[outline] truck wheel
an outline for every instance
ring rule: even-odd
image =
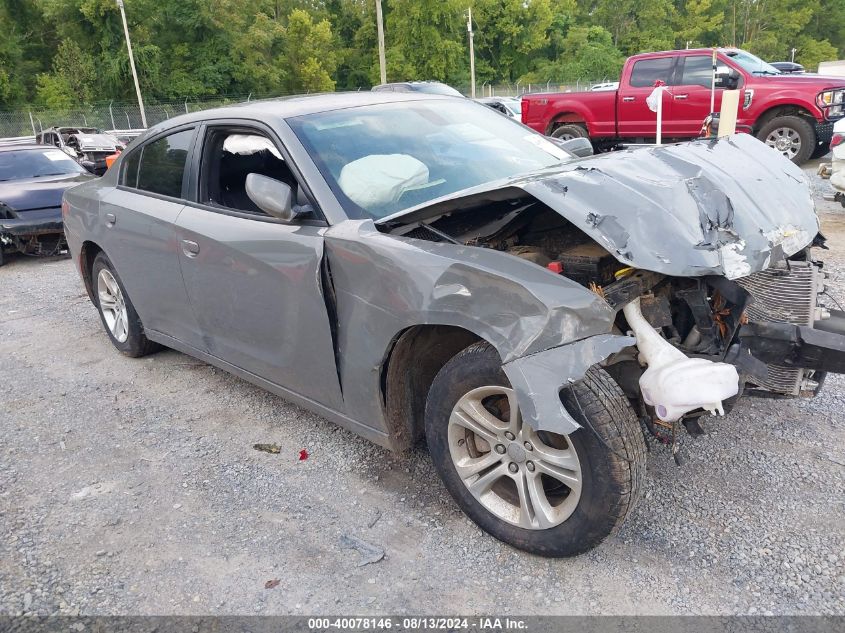
[[[804,118],[797,116],[781,116],[773,119],[764,125],[757,134],[757,138],[784,155],[794,163],[800,165],[806,162],[810,157],[817,144],[814,130],[811,124]]]
[[[482,529],[509,545],[541,556],[558,557],[578,555],[596,546],[619,527],[637,499],[645,476],[646,452],[642,431],[625,395],[604,370],[593,366],[582,380],[563,392],[564,403],[583,427],[568,435],[537,431],[522,422],[514,394],[501,367],[500,355],[485,341],[467,347],[445,364],[433,381],[426,404],[425,423],[427,442],[438,474],[461,509]]]
[[[576,124],[565,124],[558,127],[552,132],[551,136],[565,141],[574,138],[588,137],[588,132],[582,125]]]

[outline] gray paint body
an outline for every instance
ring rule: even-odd
[[[446,97],[363,93],[269,102],[186,115],[155,127],[134,142],[132,148],[171,130],[193,126],[200,139],[205,125],[217,122],[252,126],[275,139],[326,221],[294,224],[214,210],[199,203],[187,187],[181,199],[143,194],[116,185],[122,159],[102,178],[69,191],[70,208],[65,224],[71,252],[78,261],[84,241],[99,245],[111,259],[151,338],[220,366],[309,408],[383,445],[392,445],[382,394],[382,370],[394,343],[406,328],[418,325],[460,326],[491,343],[498,351],[527,421],[535,428],[569,434],[579,427],[557,397],[561,387],[582,377],[589,366],[634,343],[632,338],[610,334],[615,313],[596,293],[534,264],[495,250],[399,237],[380,232],[371,220],[348,220],[316,167],[283,119],[290,116],[354,105]],[[769,260],[806,245],[819,229],[807,186],[799,169],[752,138],[738,138],[619,153],[574,161],[557,170],[466,191],[406,212],[403,218],[423,218],[488,199],[534,195],[611,250],[622,263],[672,275],[728,274],[721,248],[732,244],[736,255],[729,264],[752,272],[767,267]],[[196,143],[188,174],[196,178],[200,143]],[[198,244],[198,252],[186,251],[185,243]]]

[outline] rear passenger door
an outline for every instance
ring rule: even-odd
[[[196,127],[184,127],[155,137],[128,152],[121,162],[118,186],[105,194],[100,205],[100,225],[103,229],[102,246],[114,266],[146,328],[191,344],[202,344],[182,280],[174,223],[184,206],[183,198],[188,162],[196,134]]]
[[[646,100],[654,89],[655,82],[659,80],[668,85],[672,74],[676,58],[672,56],[643,58],[634,62],[629,77],[621,83],[617,96],[617,121],[619,136],[624,137],[637,137],[652,138],[656,136],[656,113],[649,109]],[[672,104],[670,96],[664,94],[663,110],[662,114],[664,123],[672,117]]]
[[[322,286],[328,285],[323,266],[323,232],[327,226],[302,189],[286,155],[272,131],[259,124],[250,125],[240,122],[210,124],[204,129],[202,145],[193,169],[197,176],[193,201],[189,201],[177,220],[179,255],[184,282],[202,333],[204,347],[213,355],[238,368],[337,411],[343,411],[335,354],[335,341]],[[262,212],[246,195],[245,180],[250,172],[281,180],[292,187],[297,205],[310,212],[299,220],[287,224]]]

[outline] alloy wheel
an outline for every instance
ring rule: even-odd
[[[99,271],[97,279],[97,289],[99,304],[104,320],[111,333],[120,344],[128,339],[128,316],[125,302],[120,287],[112,273],[104,268]]]
[[[514,390],[499,386],[486,386],[471,390],[457,402],[450,416],[448,427],[448,441],[451,458],[459,477],[478,502],[499,519],[525,529],[547,529],[565,522],[576,509],[580,497],[582,482],[581,468],[577,454],[567,436],[537,431],[522,422]]]
[[[801,149],[802,143],[799,133],[795,129],[788,127],[780,127],[771,131],[765,139],[766,144],[780,152],[789,159],[793,159],[798,154]]]

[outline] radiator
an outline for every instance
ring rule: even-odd
[[[751,294],[753,302],[746,310],[749,321],[765,323],[776,322],[807,326],[813,326],[818,313],[817,302],[818,294],[824,289],[823,276],[818,267],[809,262],[794,262],[790,261],[737,280],[737,283]],[[788,395],[799,395],[808,372],[803,369],[773,365],[769,365],[768,380],[758,386],[771,391]]]

